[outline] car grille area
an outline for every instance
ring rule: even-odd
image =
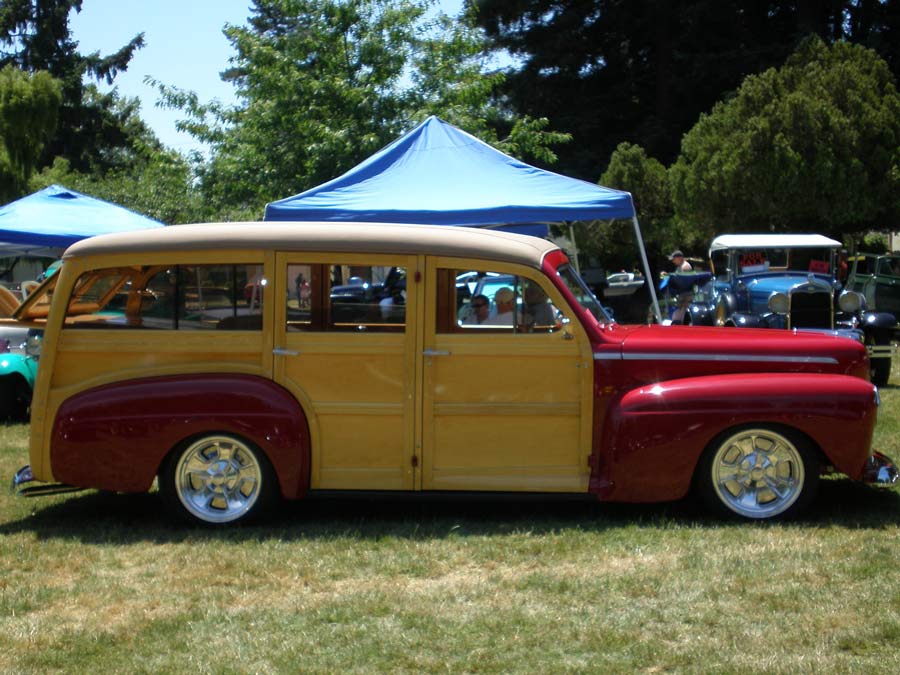
[[[831,293],[800,291],[792,292],[790,302],[790,328],[823,328],[828,329],[832,328],[832,297]]]

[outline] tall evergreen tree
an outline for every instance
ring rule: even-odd
[[[87,55],[80,54],[69,30],[69,17],[72,11],[80,12],[83,0],[4,0],[0,5],[0,66],[12,65],[28,72],[46,71],[62,84],[62,100],[57,131],[44,149],[41,164],[47,165],[57,156],[65,158],[76,171],[104,171],[124,165],[132,159],[137,138],[144,144],[153,136],[137,115],[137,102],[120,99],[115,93],[102,93],[88,80],[103,81],[112,84],[117,74],[126,69],[135,51],[144,45],[143,34],[138,34],[113,54],[102,56],[97,52]]]
[[[731,95],[747,76],[781,65],[806,35],[816,33],[827,42],[846,40],[872,47],[884,56],[896,76],[900,71],[900,0],[516,0],[468,0],[497,49],[509,52],[514,58],[505,87],[513,106],[519,113],[549,118],[555,127],[572,134],[574,142],[560,149],[560,170],[595,181],[615,147],[622,141],[636,143],[667,165],[675,159],[683,134],[718,101]]]

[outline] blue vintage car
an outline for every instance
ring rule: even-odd
[[[816,234],[731,234],[715,237],[710,246],[709,255],[715,277],[710,291],[705,299],[709,314],[716,325],[725,326],[791,329],[834,333],[866,342],[872,365],[872,381],[882,387],[889,378],[893,348],[890,341],[891,330],[897,321],[891,313],[868,311],[863,294],[845,289],[838,273],[841,242]]]

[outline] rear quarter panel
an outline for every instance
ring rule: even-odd
[[[193,374],[130,380],[97,387],[71,396],[59,408],[53,427],[50,456],[52,473],[55,480],[76,486],[126,492],[139,492],[148,490],[163,460],[172,449],[186,440],[203,433],[222,432],[238,435],[254,443],[265,452],[276,471],[283,496],[290,498],[302,496],[308,487],[310,449],[308,425],[300,405],[286,390],[261,377],[237,374]]]

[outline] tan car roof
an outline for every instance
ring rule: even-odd
[[[550,242],[534,237],[507,233],[489,229],[405,224],[323,222],[245,222],[241,223],[214,223],[170,226],[162,228],[97,236],[74,244],[64,254],[64,259],[118,253],[250,249],[289,251],[424,254],[479,258],[524,264],[539,268],[545,255],[559,247]]]

